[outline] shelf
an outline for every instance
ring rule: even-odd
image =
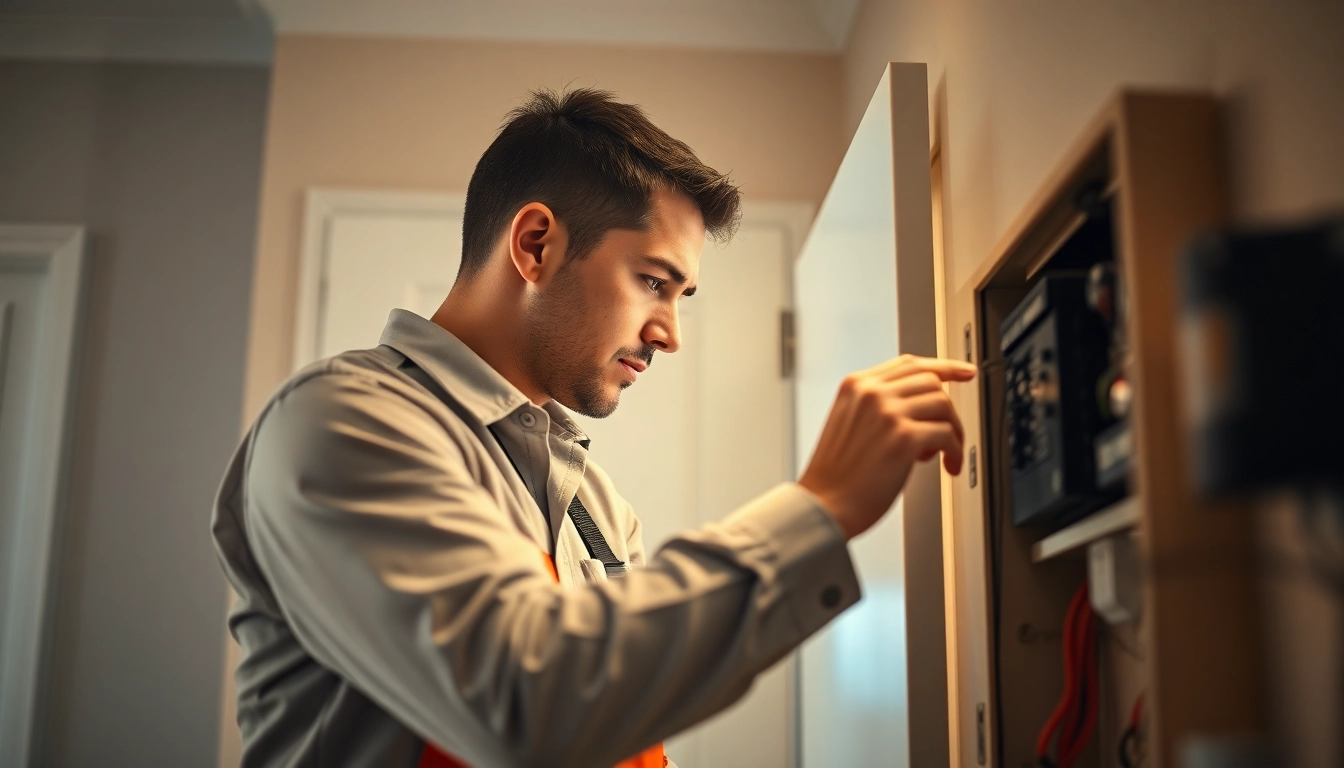
[[[1140,515],[1139,503],[1137,496],[1129,496],[1037,542],[1032,548],[1032,561],[1038,563],[1069,552],[1109,535],[1129,529],[1137,525]]]

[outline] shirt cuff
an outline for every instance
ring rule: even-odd
[[[787,610],[774,612],[778,618],[790,617],[796,644],[814,633],[861,598],[861,590],[845,538],[838,524],[815,497],[796,483],[783,483],[740,508],[723,522],[729,527],[749,532],[762,545],[752,553],[760,572],[770,574],[762,596],[771,601],[778,600]]]

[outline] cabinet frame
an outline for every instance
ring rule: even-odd
[[[962,681],[958,721],[963,765],[974,765],[966,736],[977,731],[973,706],[982,701],[988,707],[988,764],[1013,767],[1034,761],[1034,740],[1061,692],[1059,631],[1069,598],[1085,577],[1084,561],[1067,555],[1033,563],[1032,550],[1046,532],[1011,526],[1003,493],[1007,476],[1002,432],[1002,369],[998,366],[998,324],[1026,293],[1030,280],[1076,223],[1075,195],[1097,183],[1114,196],[1115,256],[1127,289],[1128,377],[1136,391],[1131,421],[1135,446],[1130,497],[1138,512],[1130,529],[1139,542],[1143,607],[1137,636],[1127,628],[1103,632],[1101,723],[1085,761],[1115,766],[1114,742],[1135,694],[1145,691],[1149,765],[1177,766],[1180,748],[1191,736],[1262,733],[1265,720],[1251,509],[1242,503],[1212,503],[1198,498],[1191,488],[1177,340],[1179,318],[1177,260],[1181,249],[1197,234],[1227,221],[1225,162],[1219,104],[1206,94],[1122,90],[1092,120],[995,247],[953,299],[948,338],[960,338],[962,322],[972,325],[972,358],[983,367],[973,407],[979,409],[979,484],[970,490],[967,475],[957,479],[957,517],[980,522],[960,529],[980,540],[959,542],[961,553],[981,549],[985,579],[960,594],[982,615],[965,630],[987,629],[988,636],[960,638],[956,680]],[[998,667],[995,673],[991,524],[1003,521]]]

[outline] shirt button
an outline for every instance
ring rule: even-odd
[[[528,428],[532,428],[536,423],[536,417],[530,412],[525,411],[519,415],[519,420],[523,427]]]
[[[838,605],[841,599],[841,590],[837,587],[832,585],[825,588],[821,594],[821,602],[823,606],[828,609],[832,609]]]

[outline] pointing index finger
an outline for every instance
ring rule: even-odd
[[[902,358],[886,372],[889,380],[900,378],[919,372],[929,372],[938,376],[940,380],[947,382],[967,382],[975,378],[978,369],[973,364],[957,360],[919,357]]]

